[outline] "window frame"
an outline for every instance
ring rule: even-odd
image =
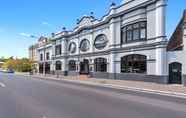
[[[40,61],[43,61],[43,54],[40,54]]]
[[[107,45],[108,41],[107,36],[104,34],[100,34],[98,35],[97,35],[94,41],[94,45],[95,49],[100,50],[104,49]],[[96,46],[96,42],[100,39],[103,38],[104,39],[104,43],[105,45],[104,46],[100,46],[100,48],[97,44]]]
[[[105,58],[97,58],[95,59],[94,60],[94,71],[97,72],[107,72],[107,59]]]
[[[61,44],[57,45],[55,47],[55,55],[61,55],[62,53],[62,49]]]
[[[76,71],[77,70],[76,65],[76,61],[74,60],[70,60],[68,63],[68,70],[71,71]]]
[[[60,61],[56,61],[55,66],[55,70],[60,71],[58,70],[62,70],[62,62]]]
[[[90,48],[91,45],[89,40],[88,39],[84,39],[82,40],[81,41],[79,47],[81,52],[85,52],[89,51],[91,47]],[[83,47],[83,43],[85,43],[86,41],[87,45],[86,49],[81,48]]]
[[[135,42],[143,41],[147,40],[147,21],[141,21],[139,22],[138,22],[131,24],[125,26],[121,28],[121,44],[123,44]],[[139,39],[134,39],[134,31],[137,30],[138,30]],[[144,28],[145,30],[145,38],[141,38],[141,32]],[[130,38],[128,38],[129,32],[131,36],[132,34],[131,39],[132,40],[127,40]],[[136,25],[137,25],[138,23],[138,28],[133,27]],[[145,26],[140,25],[143,23],[145,23]],[[129,29],[130,26],[132,29]]]
[[[133,54],[134,55],[129,55],[122,57],[121,58],[121,63],[120,61],[121,65],[121,73],[138,73],[143,74],[147,73],[147,57],[145,55]],[[134,59],[137,58],[136,60]],[[140,70],[137,70],[138,69]]]
[[[50,60],[50,53],[48,51],[46,54],[46,60]]]

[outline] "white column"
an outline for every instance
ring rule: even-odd
[[[51,71],[55,71],[55,62],[56,61],[52,60],[51,65]]]
[[[67,46],[68,48],[67,44],[68,46],[66,39],[62,39],[61,43],[62,45],[62,55],[64,58],[67,54]],[[67,63],[68,63],[66,58],[65,58],[63,59],[62,60],[62,70],[64,71],[68,71],[68,68]]]
[[[115,28],[116,30],[115,26],[114,19],[111,20],[110,29],[110,44],[111,48],[114,48],[115,42],[115,36],[116,38],[115,33],[116,35]],[[111,52],[109,62],[109,73],[111,74],[115,73],[115,66],[114,61],[115,63],[114,53]]]
[[[166,48],[164,47],[158,46],[156,50],[156,75],[162,76],[160,75],[164,76],[162,75],[168,75],[168,70],[167,55]]]
[[[162,37],[166,36],[166,1],[168,0],[159,0],[158,2],[157,0],[156,7],[156,37]],[[166,38],[157,38],[158,41],[162,41],[167,39]]]
[[[158,2],[157,0],[156,7],[156,39],[157,37],[156,41],[159,42],[165,41],[167,40],[166,37],[166,27],[165,29],[166,25],[165,26],[166,22],[165,20],[166,14],[166,4],[167,0],[159,0]],[[156,75],[162,76],[167,75],[168,75],[167,53],[166,48],[166,42],[164,45],[163,43],[159,45],[156,48]]]
[[[115,19],[112,19],[110,22],[110,38],[109,36],[110,40],[109,38],[110,44],[110,48],[112,49],[116,48],[116,44],[119,44],[120,43],[121,35],[121,19],[119,18]],[[109,62],[109,73],[113,75],[114,74],[117,72],[116,63],[116,54],[113,52],[111,52]],[[115,79],[115,76],[114,77]]]

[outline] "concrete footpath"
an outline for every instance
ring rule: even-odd
[[[169,85],[159,84],[148,82],[131,81],[127,80],[116,80],[104,79],[90,78],[87,76],[62,76],[58,77],[53,75],[31,75],[27,74],[15,73],[19,75],[29,76],[34,78],[51,80],[64,81],[72,82],[76,83],[92,85],[99,86],[108,87],[116,89],[123,89],[127,90],[143,92],[150,93],[158,94],[162,95],[171,96],[175,97],[186,98],[186,87],[185,87],[181,85],[172,85],[174,84]]]

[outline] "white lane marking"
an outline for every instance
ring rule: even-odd
[[[46,118],[46,116],[44,116],[41,118]]]
[[[5,84],[0,82],[0,87],[4,87],[3,88],[7,86]]]

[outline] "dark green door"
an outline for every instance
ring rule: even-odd
[[[181,64],[177,62],[172,62],[174,63],[169,64],[169,83],[172,84],[182,84],[182,64]]]

